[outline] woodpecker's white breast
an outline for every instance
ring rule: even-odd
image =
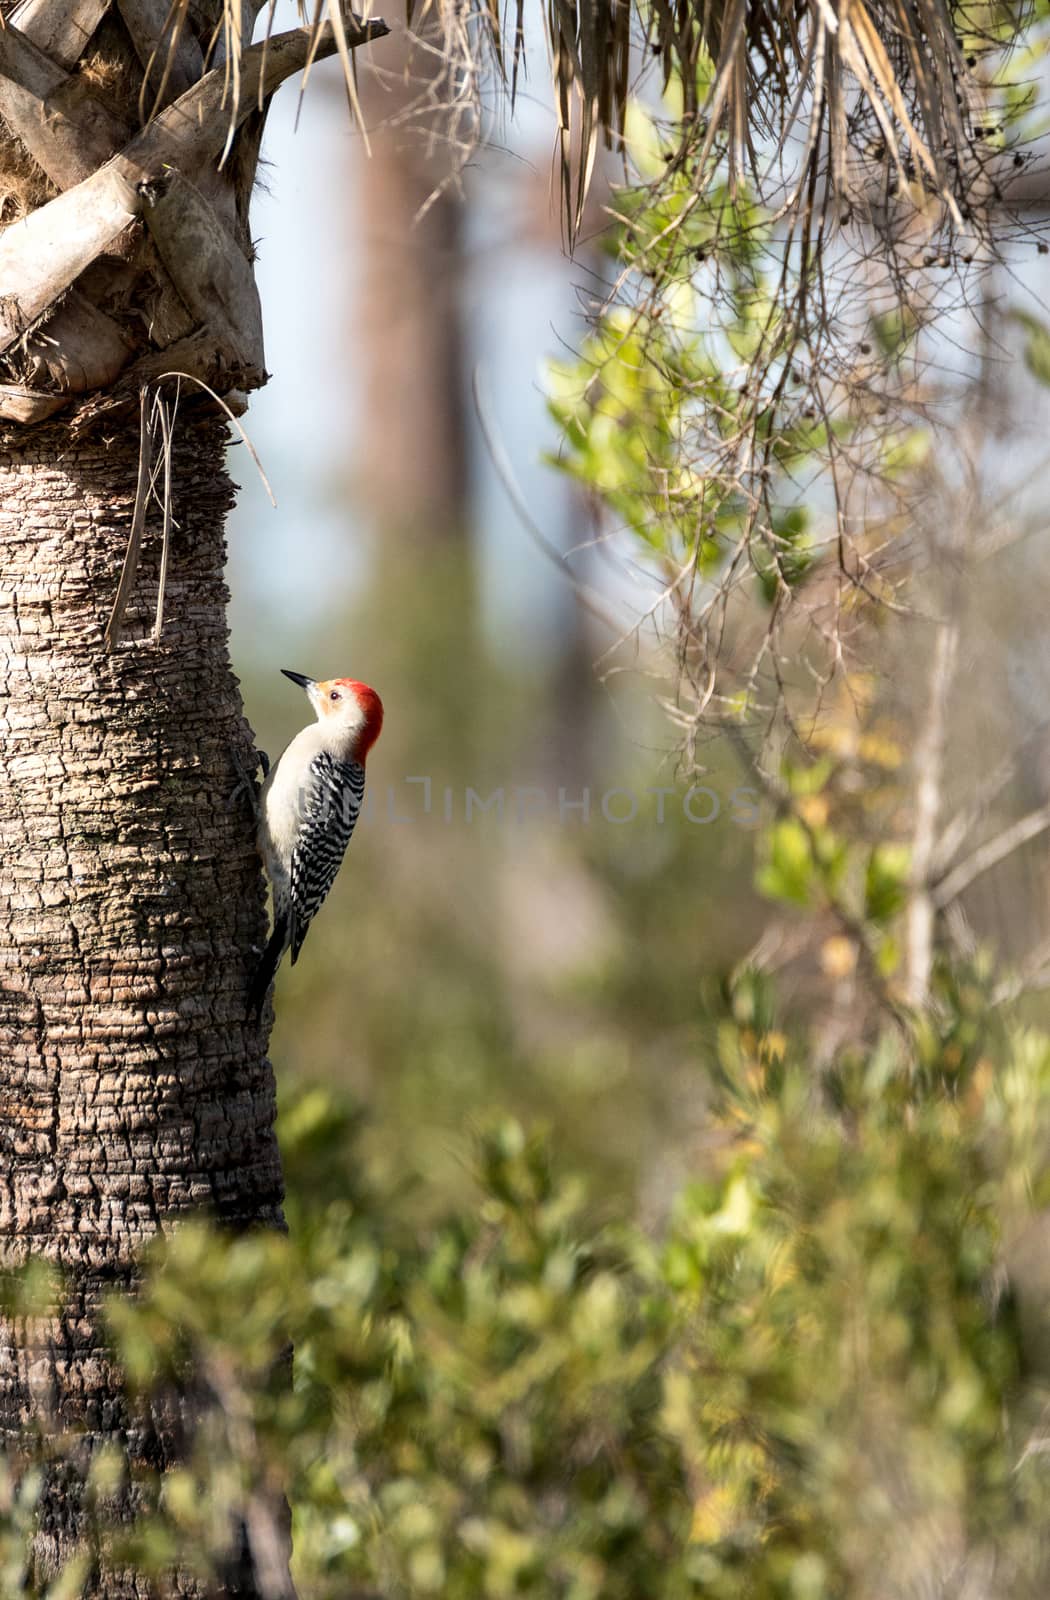
[[[290,743],[268,775],[261,791],[259,841],[268,874],[275,887],[288,876],[292,851],[302,824],[310,764],[320,754],[329,748],[331,741],[320,724],[315,723],[300,731]]]

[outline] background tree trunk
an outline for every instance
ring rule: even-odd
[[[232,1225],[280,1224],[281,1177],[274,1131],[274,1084],[261,1029],[246,1020],[245,989],[252,950],[265,936],[263,890],[247,802],[226,806],[236,775],[234,753],[249,767],[252,747],[226,648],[223,521],[234,489],[223,468],[225,423],[199,419],[178,425],[173,464],[174,516],[164,629],[159,646],[148,639],[156,598],[159,538],[148,528],[122,646],[109,654],[102,640],[127,545],[137,474],[137,439],[73,444],[59,423],[47,424],[0,457],[4,690],[0,713],[0,1258],[5,1268],[42,1254],[65,1274],[64,1308],[42,1324],[4,1329],[0,1364],[0,1421],[11,1442],[35,1418],[53,1438],[68,1427],[84,1431],[84,1461],[101,1441],[127,1441],[131,1457],[163,1469],[175,1445],[125,1409],[120,1378],[100,1345],[99,1297],[134,1281],[136,1252],[183,1213],[203,1206]],[[46,1487],[37,1552],[45,1570],[61,1564],[80,1534],[79,1475],[64,1474]],[[108,1596],[148,1592],[113,1574],[98,1591]]]
[[[416,23],[417,32],[404,30],[384,47],[381,61],[371,60],[362,76],[361,97],[370,136],[371,156],[359,169],[360,214],[350,224],[364,243],[360,261],[360,304],[385,307],[383,317],[354,318],[350,360],[361,369],[361,390],[368,398],[361,415],[359,499],[384,544],[409,536],[424,559],[434,548],[449,544],[468,568],[471,512],[467,345],[462,298],[469,276],[465,210],[459,184],[453,113],[443,105],[441,39],[436,16],[424,14]]]

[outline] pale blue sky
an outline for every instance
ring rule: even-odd
[[[266,167],[252,207],[270,384],[253,397],[244,424],[263,462],[278,504],[273,510],[243,446],[231,451],[231,466],[242,493],[229,527],[234,659],[270,654],[282,635],[321,623],[361,579],[366,554],[348,480],[352,472],[354,421],[363,400],[348,365],[358,267],[353,248],[356,175],[367,158],[360,138],[350,129],[336,62],[315,70],[300,108],[297,83],[284,86],[271,109],[264,149]],[[521,178],[521,158],[531,161],[545,180],[554,138],[553,115],[537,100],[524,99],[512,129],[500,130],[515,154],[481,150],[472,173],[474,264],[467,303],[473,363],[481,363],[493,414],[533,516],[557,543],[567,540],[571,499],[562,480],[538,459],[556,441],[541,392],[543,361],[582,334],[574,287],[585,274],[554,249],[523,245],[516,237],[515,207],[502,202]],[[495,635],[537,639],[569,600],[514,516],[475,428],[476,508],[486,612]]]

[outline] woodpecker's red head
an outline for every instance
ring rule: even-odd
[[[283,668],[284,675],[305,689],[315,710],[319,723],[333,735],[333,742],[344,746],[346,755],[364,764],[370,750],[379,736],[383,721],[383,707],[379,695],[368,685],[349,678],[316,680]]]

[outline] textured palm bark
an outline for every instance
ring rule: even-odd
[[[101,1343],[98,1309],[103,1292],[133,1285],[140,1248],[187,1213],[205,1208],[231,1225],[281,1224],[281,1176],[274,1131],[274,1085],[262,1031],[245,1017],[248,968],[265,934],[263,891],[247,804],[227,808],[237,757],[248,767],[253,747],[226,649],[223,521],[234,489],[222,466],[227,431],[219,420],[182,418],[174,451],[174,528],[161,644],[147,640],[156,599],[160,539],[150,524],[121,649],[108,654],[102,636],[125,552],[135,492],[138,442],[126,436],[74,445],[59,424],[46,424],[0,455],[0,661],[0,1266],[40,1254],[60,1266],[67,1282],[62,1313],[35,1326],[3,1327],[0,1343],[0,1423],[10,1445],[34,1418],[55,1438],[66,1427],[81,1431],[80,1468],[95,1444],[116,1439],[134,1458],[163,1468],[178,1449],[173,1434],[127,1412],[120,1381]],[[80,1535],[79,1470],[56,1476],[46,1487],[37,1552],[44,1568],[58,1565]],[[95,1591],[108,1597],[150,1592],[131,1575],[110,1574]],[[248,1578],[220,1592],[255,1594]]]
[[[224,0],[171,7],[163,0],[0,0],[0,418],[16,425],[0,436],[62,412],[81,436],[109,412],[120,413],[142,384],[173,370],[190,374],[243,410],[245,392],[265,382],[262,319],[253,275],[248,210],[266,105],[280,83],[314,58],[358,48],[388,32],[379,18],[367,23],[347,12],[337,37],[333,22],[290,29],[240,49],[236,75],[216,42],[223,38]],[[248,0],[236,8],[248,39],[259,6]]]

